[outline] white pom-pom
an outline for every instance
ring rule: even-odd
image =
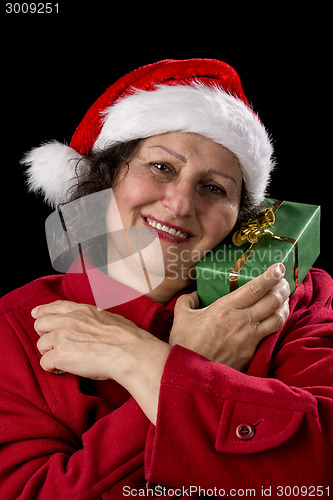
[[[79,161],[80,173],[86,166],[86,160],[74,149],[64,144],[55,141],[51,141],[33,149],[25,155],[21,163],[28,168],[26,172],[29,190],[38,193],[42,193],[46,202],[54,208],[60,203],[66,201],[68,190],[76,183],[76,167]]]

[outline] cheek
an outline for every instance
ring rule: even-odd
[[[136,210],[157,200],[161,196],[156,187],[156,183],[154,183],[150,176],[137,174],[132,174],[130,171],[125,177],[114,189],[114,193],[118,208],[122,218],[126,218]]]
[[[238,215],[239,207],[238,203],[234,205],[227,205],[222,209],[218,211],[216,210],[209,213],[205,214],[202,224],[205,230],[205,239],[207,244],[211,245],[211,248],[223,240],[230,232],[233,228],[236,222]]]

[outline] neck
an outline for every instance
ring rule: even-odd
[[[157,287],[148,293],[146,295],[162,305],[168,304],[173,297],[179,292],[189,286],[194,282],[190,280],[175,281],[175,280],[169,278],[165,278],[161,284]]]
[[[175,277],[175,273],[163,277],[161,272],[162,268],[164,272],[164,263],[162,255],[159,260],[153,250],[151,255],[146,255],[143,257],[141,251],[126,258],[126,251],[124,256],[121,251],[124,253],[122,246],[120,250],[111,240],[108,245],[108,255],[107,274],[114,279],[118,281],[164,305],[168,303],[177,293],[193,283],[192,279],[186,278],[181,272]],[[145,268],[147,262],[149,269]]]

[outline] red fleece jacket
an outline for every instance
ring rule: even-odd
[[[272,488],[272,497],[280,498],[284,487],[308,487],[308,493],[322,491],[324,499],[333,493],[333,345],[332,280],[325,272],[313,269],[290,299],[291,314],[284,327],[261,343],[247,372],[243,373],[211,361],[178,345],[173,348],[167,360],[162,378],[156,427],[151,424],[133,398],[121,387],[112,381],[96,382],[68,374],[60,376],[44,372],[39,363],[40,355],[35,344],[38,339],[30,312],[34,306],[60,299],[93,304],[93,297],[86,274],[68,274],[41,278],[7,295],[0,300],[0,498],[7,500],[15,498],[36,499],[118,499],[130,496],[152,496],[152,490],[144,490],[146,482],[161,485],[155,488],[156,497],[161,495],[163,485],[170,488],[167,498],[173,493],[196,498],[194,486],[211,495],[214,488],[217,497],[232,495],[236,489],[253,489],[257,497],[261,497],[261,488]],[[172,323],[175,297],[166,308],[145,296],[109,310],[128,318],[165,341]]]

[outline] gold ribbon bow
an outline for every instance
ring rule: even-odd
[[[266,235],[274,236],[274,234],[268,228],[274,224],[275,220],[275,215],[272,208],[267,208],[259,213],[258,218],[253,218],[244,223],[239,231],[235,232],[232,238],[233,243],[237,246],[241,246],[246,240],[252,244],[258,242],[261,236]]]
[[[277,200],[272,206],[261,211],[257,218],[252,218],[245,222],[238,231],[233,234],[232,241],[237,246],[242,246],[247,240],[250,244],[250,245],[236,262],[229,275],[229,286],[230,292],[238,288],[238,276],[240,271],[251,254],[255,245],[261,237],[266,236],[293,244],[295,253],[295,264],[294,269],[295,289],[298,285],[298,245],[297,240],[288,237],[278,236],[273,233],[270,228],[275,223],[275,214],[282,204],[284,200]]]

